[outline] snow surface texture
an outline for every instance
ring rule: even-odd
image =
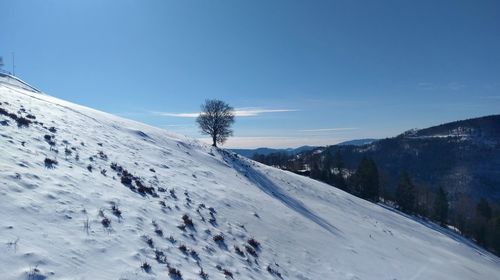
[[[311,179],[262,165],[236,155],[163,130],[114,116],[10,85],[0,83],[0,252],[0,279],[203,279],[200,270],[207,274],[209,279],[320,279],[500,279],[500,260],[463,239],[435,226],[414,220]],[[247,241],[255,239],[260,245]]]

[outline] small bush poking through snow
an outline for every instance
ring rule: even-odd
[[[186,214],[185,213],[182,217],[183,222],[186,227],[190,227],[190,228],[194,227],[194,225],[192,219]]]
[[[233,273],[226,269],[223,269],[223,272],[226,278],[229,278],[233,279]]]
[[[256,240],[253,238],[252,238],[247,241],[249,245],[251,245],[253,248],[258,249],[260,247],[260,243]]]
[[[191,257],[195,260],[200,260],[200,258],[198,254],[195,250],[191,249],[189,254],[190,254]]]
[[[111,225],[111,220],[106,217],[104,217],[101,222],[101,223],[105,228],[109,228]]]
[[[156,259],[158,263],[162,264],[166,264],[167,263],[167,259],[163,251],[156,249],[155,252],[155,259]]]
[[[132,174],[131,174],[126,170],[125,170],[120,167],[121,172],[118,173],[121,173],[121,177],[120,179],[122,184],[132,189],[134,188],[132,184],[134,178]]]
[[[115,203],[113,203],[111,207],[112,211],[112,212],[116,217],[120,218],[122,217],[122,213],[121,211]]]
[[[144,235],[143,238],[146,243],[147,243],[150,248],[154,248],[154,243],[152,238],[146,235]]]
[[[54,136],[52,135],[47,134],[45,135],[44,136],[44,140],[51,146],[55,146],[56,144],[55,139],[54,141]]]
[[[141,269],[147,273],[150,273],[152,268],[151,269],[151,265],[145,261],[144,261],[141,266]]]
[[[178,248],[182,253],[187,254],[188,250],[186,246],[183,244],[178,247]]]
[[[115,171],[119,173],[121,173],[123,170],[123,168],[116,163],[114,162],[113,161],[110,165],[110,168]]]
[[[170,277],[177,280],[182,279],[182,275],[180,271],[177,269],[173,267],[168,266],[170,267],[168,267],[169,275]]]
[[[217,243],[223,243],[224,241],[224,236],[222,234],[218,234],[218,235],[213,236],[213,240]]]
[[[177,195],[176,197],[175,191],[176,190],[172,189],[170,190],[169,191],[170,195],[173,199],[177,200]]]
[[[100,158],[101,159],[106,161],[108,160],[108,156],[102,151],[100,151],[99,150],[98,155]]]
[[[57,160],[48,158],[45,158],[44,163],[46,168],[50,169],[54,169],[57,164],[58,164]]]
[[[158,197],[158,196],[155,191],[153,187],[146,187],[139,179],[135,179],[136,187],[137,185],[137,190],[141,195],[145,195],[148,194],[153,196],[154,197]]]
[[[29,127],[29,126],[32,122],[32,121],[28,119],[23,117],[20,117],[16,119],[16,120],[18,127]]]
[[[171,235],[166,239],[173,244],[177,242],[175,238]]]
[[[237,246],[235,245],[234,247],[236,254],[240,255],[238,256],[244,257],[245,255],[243,251]]]
[[[156,222],[156,221],[153,220],[152,223],[155,229],[154,230],[157,235],[161,237],[163,237],[163,232],[162,230]]]

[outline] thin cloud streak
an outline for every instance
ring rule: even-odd
[[[484,99],[495,99],[493,100],[499,99],[500,101],[500,95],[491,95],[489,96],[482,96],[479,98]]]
[[[161,116],[172,117],[189,118],[194,118],[198,117],[200,113],[178,113],[160,112],[152,112],[153,114]]]
[[[249,117],[258,116],[262,114],[269,113],[274,113],[295,112],[300,110],[294,109],[269,109],[249,107],[244,108],[236,108],[234,111],[235,116],[240,117]],[[190,118],[195,118],[199,116],[201,112],[183,113],[158,112],[152,112],[153,114],[163,116],[169,117]]]
[[[163,126],[167,127],[192,127],[192,125],[182,124],[168,124]]]
[[[324,146],[333,145],[343,141],[348,140],[348,138],[326,137],[285,137],[275,136],[277,137],[269,136],[270,137],[262,136],[258,136],[254,137],[234,137],[228,138],[228,141],[224,145],[225,148],[257,148],[261,147],[276,148],[294,148],[306,145],[317,146]],[[204,137],[199,137],[198,140],[207,144],[211,144],[211,139]]]
[[[449,90],[456,91],[464,89],[466,85],[460,82],[451,82],[444,84],[440,84],[429,82],[420,82],[416,85],[420,88],[424,90]]]
[[[346,128],[326,128],[314,129],[298,130],[301,132],[322,132],[339,131],[343,131],[358,130],[359,128],[352,127],[348,127]]]
[[[244,117],[257,116],[261,114],[268,113],[276,113],[291,112],[295,112],[300,110],[294,109],[271,109],[251,108],[236,108],[235,111],[235,115],[240,117]]]

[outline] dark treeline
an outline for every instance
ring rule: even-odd
[[[402,169],[399,178],[396,183],[391,185],[384,171],[379,169],[376,162],[369,157],[365,156],[358,160],[357,168],[347,168],[340,149],[335,151],[321,152],[313,152],[298,156],[281,153],[277,153],[266,155],[255,155],[253,159],[262,163],[311,177],[339,188],[358,197],[374,202],[381,202],[396,208],[405,213],[433,221],[444,227],[450,226],[457,229],[462,235],[474,240],[480,245],[498,255],[500,254],[500,207],[484,198],[476,199],[464,193],[448,194],[444,185],[430,186],[426,184],[417,184],[414,180],[412,174]]]

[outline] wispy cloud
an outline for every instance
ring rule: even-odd
[[[200,113],[199,112],[193,113],[179,113],[161,112],[152,112],[153,114],[161,116],[172,117],[189,118],[193,118],[197,117]]]
[[[301,132],[324,132],[341,131],[357,130],[360,128],[351,127],[348,127],[344,128],[326,128],[312,129],[298,130]]]
[[[452,82],[440,84],[436,83],[428,82],[420,82],[416,85],[420,88],[424,90],[448,90],[457,91],[465,88],[465,84],[464,84],[460,82]]]
[[[193,125],[179,124],[168,124],[163,126],[168,127],[189,127]]]
[[[243,108],[236,108],[234,111],[235,116],[240,117],[250,117],[257,116],[268,113],[275,113],[294,112],[300,110],[294,109],[270,109],[251,107],[247,107]],[[181,113],[161,112],[152,112],[153,114],[163,116],[169,117],[190,118],[195,118],[199,116],[200,112]]]
[[[500,95],[491,95],[489,96],[482,96],[479,98],[484,99],[489,99],[498,100],[496,99],[500,100]]]
[[[235,111],[235,115],[237,116],[244,117],[257,116],[266,113],[276,113],[291,112],[295,112],[300,110],[294,109],[271,109],[255,108],[249,107],[247,108],[236,108]]]
[[[224,147],[229,148],[256,148],[260,147],[279,148],[293,148],[305,145],[317,146],[321,146],[332,145],[349,139],[344,138],[340,138],[328,136],[316,137],[289,137],[258,136],[254,137],[232,137],[228,139],[227,143],[225,143]],[[197,139],[201,141],[210,144],[212,140],[209,138],[202,137]]]

